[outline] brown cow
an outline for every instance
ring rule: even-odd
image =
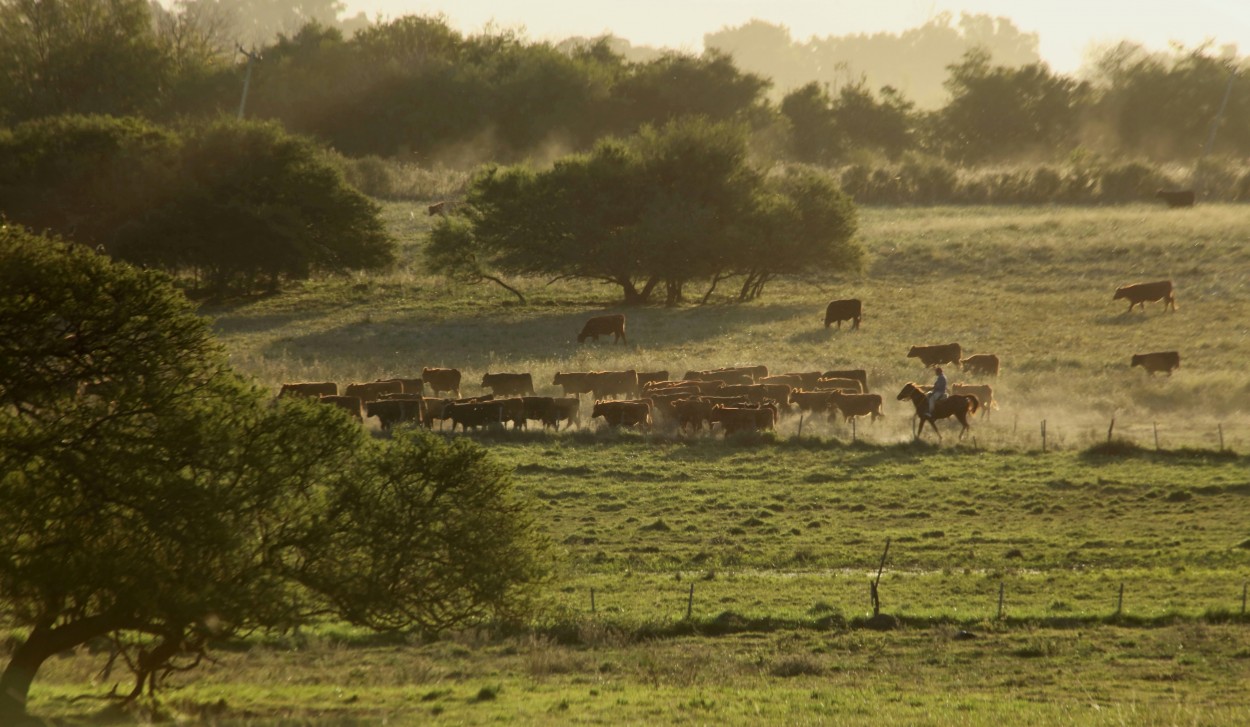
[[[758,431],[774,429],[777,416],[775,408],[770,406],[752,407],[733,407],[717,405],[712,408],[709,418],[710,424],[721,423],[726,437],[741,431]]]
[[[831,370],[823,372],[820,377],[825,379],[834,378],[848,378],[855,379],[860,382],[862,391],[868,391],[867,371],[863,369],[854,369],[852,370]]]
[[[497,424],[501,426],[506,419],[504,399],[479,402],[448,402],[444,408],[444,417],[452,419],[452,431],[455,432],[457,426],[461,427],[462,431],[467,431],[469,427],[477,428]]]
[[[957,343],[937,345],[920,345],[912,346],[906,357],[911,358],[918,358],[927,367],[932,367],[944,363],[957,363],[961,355],[961,346]]]
[[[878,394],[846,394],[839,391],[831,391],[829,398],[830,404],[842,414],[844,421],[849,422],[853,417],[870,416],[873,422],[884,416],[882,408],[882,397]],[[831,419],[833,415],[832,409],[830,415]]]
[[[592,418],[602,416],[610,427],[627,426],[643,426],[648,428],[652,426],[652,402],[646,399],[641,400],[617,401],[596,401],[592,410]]]
[[[427,207],[427,216],[432,216],[439,215],[446,216],[447,212],[447,206],[446,201],[439,201],[439,202],[432,204]]]
[[[283,383],[278,396],[302,396],[316,398],[322,396],[338,396],[338,385],[334,382],[300,382],[298,383]]]
[[[640,390],[637,373],[634,369],[626,371],[616,371],[590,372],[591,391],[595,400],[602,399],[609,397],[626,396],[637,396]]]
[[[973,396],[977,399],[983,417],[989,418],[991,409],[999,409],[998,404],[994,396],[992,386],[987,384],[979,385],[956,383],[951,385],[951,393],[956,394]],[[931,388],[930,386],[919,387],[927,393]]]
[[[690,425],[692,432],[701,431],[705,422],[711,426],[711,415],[714,405],[711,401],[701,398],[687,398],[676,400],[672,402],[673,415],[678,424],[680,429],[684,431],[687,425]]]
[[[832,323],[836,321],[840,330],[842,320],[849,320],[853,322],[852,329],[859,329],[862,315],[862,305],[860,299],[847,299],[845,300],[836,300],[829,303],[826,309],[824,327],[829,328]]]
[[[821,391],[838,390],[847,393],[865,393],[859,380],[851,378],[822,378],[817,380],[816,384],[812,389]]]
[[[656,382],[663,382],[667,380],[669,375],[669,371],[657,371],[653,372],[640,372],[637,374],[640,387],[649,383]]]
[[[1160,189],[1156,191],[1155,197],[1164,200],[1169,208],[1173,208],[1192,207],[1195,202],[1195,194],[1193,190],[1185,190],[1167,191]]]
[[[367,401],[380,399],[385,394],[404,392],[402,383],[398,381],[376,381],[367,383],[355,383],[347,385],[344,392],[345,396],[355,396]]]
[[[1170,306],[1173,311],[1177,309],[1175,300],[1173,284],[1171,280],[1165,280],[1146,283],[1140,283],[1128,285],[1117,288],[1112,300],[1125,299],[1129,301],[1129,311],[1139,304],[1145,313],[1145,302],[1163,301],[1165,312]]]
[[[625,333],[626,317],[620,314],[591,317],[584,325],[578,336],[578,343],[582,343],[588,338],[592,337],[597,342],[601,335],[614,335],[613,343],[619,342],[626,344]]]
[[[579,396],[583,394],[589,394],[593,392],[592,380],[594,375],[590,372],[558,372],[553,377],[552,386],[562,386],[564,396]]]
[[[424,394],[424,382],[419,378],[401,378],[397,377],[389,379],[379,379],[378,382],[398,382],[402,385],[401,393],[420,394]]]
[[[969,373],[997,377],[1000,369],[1000,360],[996,354],[977,354],[959,361],[962,370]]]
[[[483,376],[481,383],[482,388],[490,388],[495,396],[531,396],[535,394],[531,373],[488,373]]]
[[[795,404],[799,407],[800,411],[817,413],[829,411],[831,404],[830,398],[834,391],[817,391],[797,390],[791,392],[790,403]]]
[[[460,395],[460,388],[461,374],[459,370],[452,368],[423,368],[421,377],[424,383],[429,385],[432,393],[436,396],[441,392],[453,392],[458,399]]]
[[[333,395],[326,395],[316,400],[320,403],[334,405],[348,412],[350,415],[359,420],[363,420],[364,416],[364,411],[363,400],[357,396]]]
[[[1140,366],[1152,375],[1161,372],[1169,375],[1180,366],[1180,357],[1178,351],[1169,351],[1132,355],[1130,367]]]
[[[390,398],[365,402],[365,411],[368,417],[378,417],[383,431],[388,431],[396,424],[408,422],[423,422],[425,417],[423,402],[419,395],[402,395],[406,396],[416,396],[416,399]]]
[[[579,422],[580,400],[575,397],[555,397],[553,401],[556,426],[561,421],[569,421],[568,428]]]

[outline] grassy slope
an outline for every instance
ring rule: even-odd
[[[1222,614],[1237,613],[1250,566],[1247,377],[1250,248],[1244,208],[1207,206],[1173,213],[1151,207],[863,210],[862,235],[872,257],[865,276],[778,284],[758,303],[629,310],[631,346],[576,346],[574,335],[587,314],[610,308],[614,291],[594,286],[520,281],[532,303],[520,308],[499,288],[452,289],[413,265],[390,275],[314,282],[289,295],[212,311],[235,364],[271,385],[298,379],[362,380],[413,373],[425,365],[459,365],[474,384],[483,371],[532,371],[543,384],[555,370],[689,368],[765,362],[775,371],[864,366],[887,401],[885,422],[852,432],[828,422],[787,420],[776,437],[726,443],[630,433],[501,434],[482,440],[515,469],[552,541],[556,570],[538,635],[503,643],[465,639],[428,645],[343,647],[360,637],[320,630],[293,656],[279,644],[229,654],[172,697],[188,711],[224,699],[226,714],[291,715],[325,724],[402,723],[568,722],[1030,724],[1250,723],[1243,692],[1250,675],[1250,638],[1244,622],[1225,625]],[[1003,357],[999,412],[975,425],[976,446],[908,446],[907,409],[892,396],[903,382],[928,376],[904,356],[910,344],[952,341]],[[69,699],[85,690],[92,658],[59,659],[37,683],[35,708],[47,714],[82,714]],[[1102,457],[1076,451],[1103,438],[1112,415],[1118,432],[1152,448],[1155,421],[1163,447],[1215,448],[1217,424],[1239,457],[1189,452]],[[1179,313],[1126,314],[1110,296],[1117,284],[1165,277],[1177,281]],[[892,546],[881,588],[884,611],[904,619],[903,629],[881,634],[842,626],[868,611],[867,586],[888,536]],[[862,331],[825,331],[819,322],[827,299],[862,297],[867,314]],[[1179,348],[1184,367],[1170,380],[1127,368],[1131,352]],[[412,257],[427,219],[390,204],[386,214]],[[738,625],[718,638],[679,636],[693,583],[693,623],[705,632]],[[1039,453],[1041,419],[1048,423],[1050,453]],[[1109,619],[1124,583],[1124,619]],[[1000,584],[1005,592],[1005,623],[995,621]]]

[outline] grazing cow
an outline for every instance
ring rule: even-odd
[[[323,396],[338,396],[338,385],[334,382],[301,382],[299,383],[283,383],[278,396],[302,396],[316,398]]]
[[[961,346],[957,343],[939,345],[922,345],[912,346],[906,357],[911,358],[919,358],[925,367],[933,367],[943,363],[957,363],[961,355]]]
[[[461,374],[458,369],[438,368],[423,368],[422,377],[423,382],[429,385],[432,393],[436,396],[441,392],[453,392],[458,399],[460,395],[460,388]]]
[[[852,370],[832,370],[823,372],[820,377],[824,379],[841,378],[847,378],[854,379],[860,382],[862,391],[868,391],[867,371],[863,369],[854,369]]]
[[[413,421],[423,423],[425,416],[423,401],[418,394],[416,399],[404,399],[390,398],[365,402],[365,411],[367,416],[378,418],[383,431],[388,431],[396,424]]]
[[[822,378],[817,380],[816,385],[811,389],[823,391],[836,390],[846,393],[864,393],[861,382],[857,379],[849,378]]]
[[[953,416],[957,418],[962,425],[960,440],[970,428],[967,420],[968,414],[975,414],[979,406],[979,401],[975,396],[963,394],[953,394],[936,402],[930,415],[928,396],[917,384],[908,382],[902,389],[896,398],[901,401],[910,399],[915,409],[916,416],[920,418],[920,425],[915,435],[918,440],[923,431],[925,423],[929,423],[940,440],[942,435],[935,425],[937,420]]]
[[[862,305],[860,299],[847,299],[845,300],[836,300],[829,303],[826,309],[824,327],[829,328],[832,323],[836,321],[840,330],[842,320],[852,320],[852,329],[859,329],[862,315]]]
[[[637,372],[633,370],[626,371],[590,372],[591,392],[596,400],[612,397],[623,396],[637,396],[640,391]]]
[[[582,343],[588,338],[592,337],[597,342],[601,335],[614,335],[613,343],[619,342],[626,344],[625,330],[626,318],[621,314],[598,316],[588,319],[578,335],[578,344]]]
[[[320,397],[317,401],[324,404],[334,405],[348,412],[350,415],[359,420],[363,420],[364,416],[364,411],[363,400],[357,396],[335,395],[327,395]]]
[[[977,354],[959,361],[962,370],[969,373],[997,377],[1000,369],[1000,360],[996,354]]]
[[[1150,302],[1163,300],[1165,311],[1170,307],[1175,312],[1176,306],[1173,284],[1171,280],[1165,280],[1146,283],[1140,283],[1119,287],[1113,296],[1113,300],[1125,299],[1129,301],[1129,311],[1139,304],[1145,313],[1145,302]]]
[[[951,393],[956,394],[974,396],[977,400],[983,417],[989,418],[991,409],[998,410],[998,402],[994,397],[992,385],[985,384],[979,385],[956,383],[951,385]],[[921,387],[927,394],[931,387]]]
[[[403,385],[398,381],[374,381],[376,382],[348,384],[343,395],[359,397],[366,401],[377,400],[386,394],[403,392]]]
[[[1173,208],[1192,207],[1195,202],[1195,194],[1193,190],[1187,190],[1167,191],[1160,189],[1156,191],[1155,197],[1164,200],[1169,208]]]
[[[527,373],[500,373],[494,374],[488,373],[483,376],[481,383],[482,388],[490,388],[495,396],[531,396],[535,394],[531,374]]]
[[[592,410],[592,418],[603,417],[609,426],[615,427],[624,426],[643,426],[648,428],[652,426],[652,404],[651,400],[645,400],[615,401],[596,401]]]
[[[565,396],[579,396],[583,394],[589,394],[593,392],[592,380],[594,375],[590,372],[557,372],[554,376],[552,386],[561,386]]]
[[[741,431],[758,431],[774,429],[777,415],[775,408],[770,406],[752,407],[735,407],[717,405],[712,408],[709,418],[710,424],[721,423],[726,437]]]
[[[1180,357],[1177,351],[1133,354],[1130,367],[1140,366],[1152,375],[1159,372],[1165,373],[1169,375],[1180,366]]]
[[[846,394],[836,390],[829,392],[829,403],[839,411],[847,422],[856,417],[870,416],[872,423],[884,416],[882,408],[882,397],[878,394]],[[833,418],[833,410],[830,410],[830,417]]]

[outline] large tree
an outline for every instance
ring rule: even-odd
[[[713,286],[727,277],[742,275],[749,279],[740,298],[755,297],[775,274],[854,267],[858,259],[853,208],[833,185],[823,188],[829,196],[822,209],[806,195],[794,196],[803,188],[774,183],[749,163],[746,141],[740,128],[699,119],[683,119],[660,128],[648,127],[632,139],[602,141],[588,154],[565,157],[541,173],[526,167],[486,168],[473,180],[460,213],[465,221],[445,220],[434,227],[426,256],[436,271],[481,277],[484,270],[513,275],[539,275],[600,281],[621,287],[626,304],[646,303],[661,288],[669,305],[683,300],[688,283],[709,279]],[[824,216],[825,227],[800,224],[811,215]]]
[[[425,432],[400,433],[394,440],[372,441],[341,411],[309,401],[279,400],[278,404],[229,370],[206,325],[165,277],[8,225],[0,226],[0,502],[0,551],[0,628],[23,630],[0,676],[0,724],[14,724],[24,716],[30,686],[46,658],[89,641],[110,637],[137,676],[130,697],[154,686],[170,667],[195,660],[211,642],[251,628],[289,628],[314,618],[339,618],[373,628],[428,631],[515,614],[525,605],[525,585],[539,571],[525,509],[516,498],[504,471],[470,443],[448,444]]]

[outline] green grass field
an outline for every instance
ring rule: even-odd
[[[489,285],[459,290],[420,269],[421,208],[393,203],[385,211],[409,261],[391,274],[311,282],[277,297],[208,310],[235,365],[270,387],[296,380],[358,381],[417,374],[423,366],[459,366],[471,394],[485,371],[528,371],[544,386],[556,370],[667,369],[678,377],[687,369],[764,363],[774,372],[863,367],[886,402],[886,420],[857,426],[788,417],[773,435],[737,438],[601,431],[595,423],[561,433],[494,432],[476,437],[514,471],[549,539],[553,573],[530,631],[500,639],[465,632],[434,643],[370,636],[331,624],[304,634],[248,640],[174,683],[153,712],[225,724],[934,724],[1240,725],[1250,723],[1250,627],[1242,601],[1250,574],[1250,321],[1250,218],[1242,207],[1210,205],[1175,212],[1152,207],[863,209],[860,234],[871,255],[865,274],[777,283],[759,302],[629,310],[629,346],[575,344],[582,320],[614,306],[615,290],[586,284],[517,280],[531,304]],[[1004,360],[995,390],[1001,406],[960,444],[949,424],[942,442],[911,443],[909,407],[893,398],[903,383],[931,376],[905,355],[910,344],[951,342]],[[96,678],[102,657],[86,650],[55,660],[35,684],[32,710],[44,715],[86,720],[94,706],[74,698],[106,692],[112,682]],[[1119,284],[1164,278],[1176,281],[1179,311],[1128,312],[1111,295]],[[862,330],[822,328],[824,303],[847,296],[865,301]],[[1179,349],[1183,366],[1172,377],[1151,377],[1127,364],[1133,352]],[[890,540],[879,589],[885,625],[872,620],[868,593]],[[1115,443],[1099,450],[1113,419]]]

